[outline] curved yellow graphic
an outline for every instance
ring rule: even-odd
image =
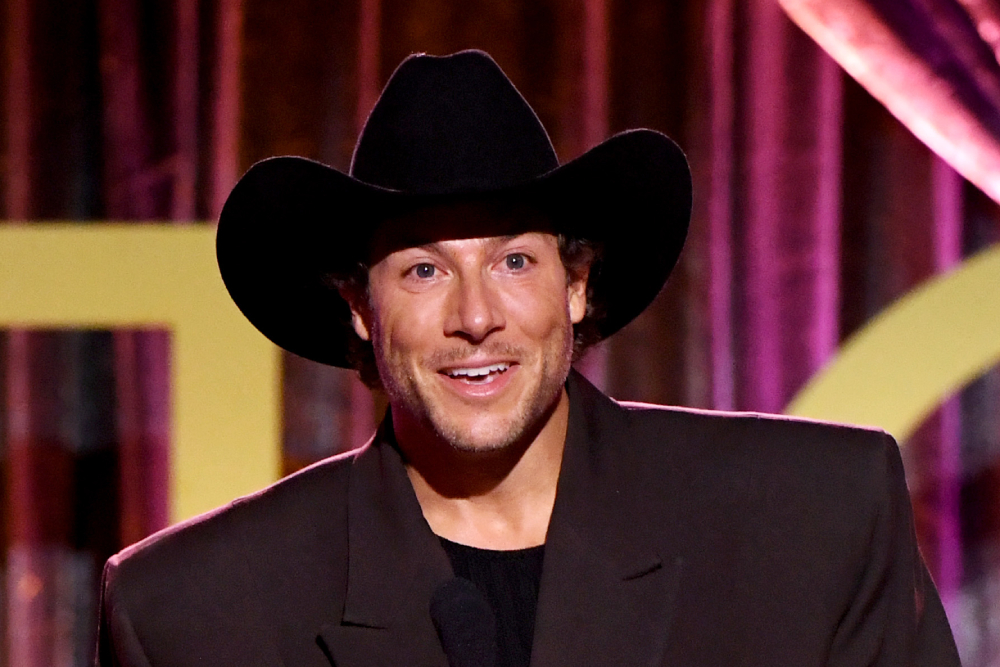
[[[949,273],[936,277],[903,297],[882,312],[844,344],[840,351],[823,370],[814,377],[786,408],[787,414],[844,422],[879,426],[890,432],[900,441],[905,440],[938,404],[1000,360],[1000,246],[994,246],[969,259]]]

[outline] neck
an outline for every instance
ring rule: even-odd
[[[425,518],[435,534],[459,543],[486,549],[507,550],[520,549],[543,544],[555,499],[556,489],[568,425],[569,399],[564,388],[536,429],[517,442],[500,450],[481,452],[460,451],[436,438],[420,437],[408,429],[396,433],[396,439],[406,458],[407,471]]]

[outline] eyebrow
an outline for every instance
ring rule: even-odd
[[[522,233],[491,237],[480,237],[484,240],[495,240],[494,245],[502,245],[531,232],[522,232]],[[459,240],[457,239],[444,239],[444,240],[427,243],[412,247],[411,249],[418,249],[430,252],[441,252],[441,243],[450,240]]]

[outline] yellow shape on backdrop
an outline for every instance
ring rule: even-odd
[[[836,357],[806,385],[785,410],[789,414],[843,422],[880,426],[902,441],[912,434],[933,409],[949,396],[1000,361],[1000,246],[995,246],[969,259],[952,271],[934,278],[906,295],[884,310],[846,342]]]
[[[102,329],[123,328],[162,328],[171,331],[170,520],[176,523],[272,483],[280,474],[280,359],[277,348],[255,330],[232,303],[219,276],[214,255],[214,229],[206,225],[86,224],[35,223],[28,225],[0,225],[0,323],[1,327]]]

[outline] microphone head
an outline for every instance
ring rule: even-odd
[[[430,614],[451,667],[495,667],[497,658],[496,620],[492,609],[483,594],[467,579],[457,577],[443,583],[435,590],[430,603]]]

